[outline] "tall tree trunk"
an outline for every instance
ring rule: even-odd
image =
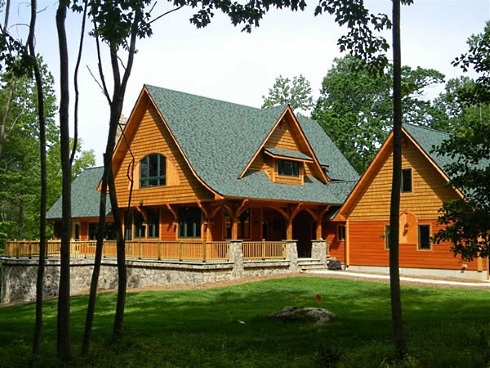
[[[390,214],[390,228],[389,239],[390,253],[389,257],[390,265],[390,282],[392,321],[395,346],[400,356],[404,356],[406,352],[406,345],[403,330],[402,309],[400,283],[399,268],[399,223],[401,179],[402,143],[402,129],[401,86],[401,62],[400,21],[400,0],[393,0],[393,169]]]
[[[117,248],[118,287],[116,310],[113,329],[113,337],[117,339],[121,337],[123,333],[123,325],[127,285],[127,276],[125,252],[125,241],[122,226],[121,211],[113,211],[114,219],[114,226],[116,230]],[[122,99],[116,98],[111,105],[111,119],[110,124],[108,144],[107,148],[111,150],[110,160],[108,174],[108,180],[109,194],[112,208],[118,208],[117,196],[112,166],[112,152],[115,146],[115,138],[119,121],[120,114],[122,110]]]
[[[70,250],[71,216],[71,171],[70,150],[69,127],[69,81],[68,54],[65,23],[68,1],[62,0],[59,3],[56,15],[60,56],[60,132],[61,154],[62,176],[62,221],[61,225],[60,274],[58,308],[57,351],[62,361],[68,361],[72,359],[70,314]]]
[[[34,41],[36,20],[37,8],[37,0],[31,0],[31,18],[28,42],[29,53],[34,61],[34,74],[37,90],[37,104],[39,124],[40,157],[41,181],[41,193],[39,233],[39,261],[36,285],[36,318],[33,345],[33,354],[40,354],[40,349],[43,321],[43,298],[45,265],[46,249],[46,221],[47,199],[46,135],[44,105],[44,96],[43,83],[39,66],[35,51]]]

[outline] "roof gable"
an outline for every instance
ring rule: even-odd
[[[452,161],[449,157],[438,155],[433,152],[434,147],[439,146],[444,140],[448,138],[448,134],[423,127],[416,126],[409,124],[404,124],[402,128],[402,135],[403,139],[407,140],[416,147],[416,148],[427,160],[430,164],[441,176],[446,183],[450,180],[444,170],[444,166]],[[368,167],[338,212],[335,218],[337,220],[343,220],[347,218],[360,200],[392,153],[393,149],[393,133],[392,131]],[[458,194],[461,193],[455,189]]]
[[[315,172],[315,175],[321,182],[326,183],[328,180],[320,165],[318,160],[290,107],[291,106],[287,106],[278,120],[269,133],[265,138],[263,142],[250,161],[239,176],[242,177],[255,159],[262,149],[274,155],[308,161],[312,161],[313,172]]]

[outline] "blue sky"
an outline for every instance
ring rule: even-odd
[[[151,38],[140,41],[123,111],[126,116],[130,114],[140,90],[145,83],[256,107],[260,107],[263,97],[279,75],[291,78],[302,74],[310,81],[314,96],[318,97],[322,80],[336,57],[342,56],[338,50],[337,39],[346,32],[336,24],[333,17],[327,14],[314,17],[313,12],[316,1],[308,1],[309,7],[303,12],[292,12],[288,10],[273,10],[264,17],[259,28],[254,29],[251,34],[240,32],[240,28],[234,28],[225,16],[217,14],[207,28],[197,30],[188,20],[192,12],[186,8],[171,14],[154,24],[154,33]],[[460,76],[462,71],[451,66],[451,60],[467,50],[466,41],[471,34],[480,33],[490,16],[490,0],[415,0],[414,5],[402,7],[402,62],[406,65],[437,69],[450,78]],[[95,150],[98,165],[102,163],[102,155],[105,145],[109,112],[105,99],[87,69],[97,72],[93,39],[87,38],[80,76],[81,101],[80,132],[84,148]],[[58,62],[56,32],[54,20],[55,5],[53,1],[39,0],[37,51],[43,55],[54,76],[58,81]],[[29,15],[25,2],[15,2],[12,14],[17,18],[10,22],[12,33],[24,34]],[[391,14],[391,0],[367,0],[366,5],[375,13],[381,12]],[[71,15],[68,20],[69,32],[76,34],[79,20]],[[166,8],[167,2],[160,2],[156,12]],[[74,36],[70,40],[73,51],[78,41]],[[428,95],[436,95],[440,89],[428,90]]]

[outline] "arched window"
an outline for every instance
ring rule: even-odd
[[[140,162],[140,188],[155,186],[162,186],[166,185],[166,160],[165,156],[158,154],[154,153],[144,157]]]

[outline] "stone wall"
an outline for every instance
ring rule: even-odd
[[[184,285],[194,285],[238,279],[248,277],[268,276],[289,273],[299,271],[296,241],[287,241],[286,260],[271,260],[243,261],[241,241],[232,241],[230,245],[230,262],[180,262],[127,259],[127,288],[139,288],[157,286]],[[34,301],[36,295],[37,259],[2,258],[2,279],[0,303],[7,303],[23,301]],[[85,293],[89,290],[93,267],[93,259],[73,259],[71,263],[71,294]],[[58,287],[60,263],[59,259],[46,259],[44,298],[57,297]],[[102,290],[117,289],[117,268],[116,259],[105,258],[102,262],[98,286]],[[325,251],[326,246],[323,241]]]

